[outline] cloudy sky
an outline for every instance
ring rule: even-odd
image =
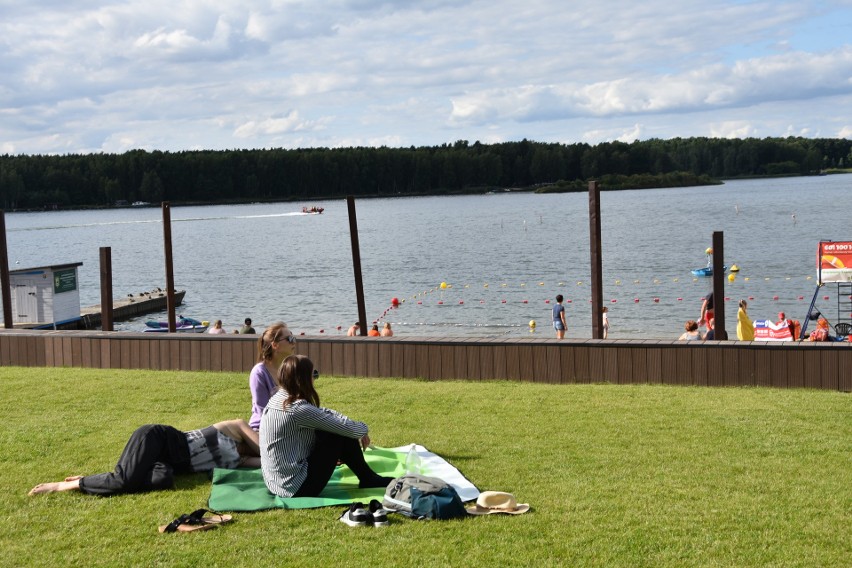
[[[566,143],[699,136],[722,137],[775,136],[852,137],[852,0],[747,1],[743,0],[522,0],[374,0],[0,0],[0,154],[114,153],[135,149],[174,151],[197,149],[436,145],[461,139],[489,143],[524,139]]]

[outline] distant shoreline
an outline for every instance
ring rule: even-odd
[[[793,174],[733,177],[718,179],[686,173],[650,175],[643,174],[632,176],[610,175],[600,176],[601,191],[619,191],[653,189],[682,188],[718,185],[723,185],[725,181],[738,180],[808,177],[819,175],[852,174],[852,169],[832,169],[821,173],[807,176]],[[505,188],[495,187],[473,187],[460,190],[451,190],[436,192],[358,195],[356,199],[368,199],[457,196],[462,195],[483,195],[507,193],[574,193],[587,191],[589,180],[574,180],[570,182],[565,181],[535,184],[530,186]],[[316,204],[325,201],[347,199],[344,195],[326,195],[303,199],[296,198],[244,199],[237,198],[206,201],[170,201],[171,205],[177,207],[288,203]],[[6,213],[22,213],[64,211],[131,209],[142,209],[160,207],[160,203],[151,203],[144,205],[128,203],[126,205],[98,206],[76,206],[43,208],[9,209]]]

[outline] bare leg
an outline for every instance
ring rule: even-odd
[[[63,481],[57,482],[42,483],[34,487],[28,494],[30,496],[39,494],[57,492],[76,490],[79,490],[79,479],[83,476],[72,476]]]

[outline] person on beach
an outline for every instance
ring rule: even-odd
[[[378,337],[381,335],[377,324],[373,324],[367,335],[370,337]]]
[[[252,318],[245,318],[244,322],[244,326],[240,328],[239,333],[242,334],[256,334],[256,330],[252,326]]]
[[[360,335],[360,330],[361,326],[360,322],[356,322],[348,329],[347,334],[347,336],[352,337],[354,337]]]
[[[737,332],[737,339],[743,341],[753,341],[755,336],[753,323],[747,313],[747,303],[744,299],[739,301],[737,319],[738,317]]]
[[[677,339],[679,340],[688,341],[701,340],[702,337],[698,330],[698,323],[694,320],[688,320],[685,324],[685,332]]]
[[[260,427],[262,413],[272,395],[279,389],[275,377],[281,364],[286,357],[295,353],[296,338],[284,322],[278,322],[265,329],[258,341],[258,361],[251,370],[249,378],[249,384],[252,402],[249,424],[252,429],[257,431]]]
[[[552,309],[552,319],[557,339],[563,339],[567,328],[567,324],[564,305],[563,307],[563,296],[560,294],[556,296],[556,304]]]
[[[828,321],[824,318],[820,317],[817,322],[817,327],[815,331],[811,333],[808,337],[808,341],[813,342],[829,341],[829,326]]]
[[[173,427],[160,424],[150,424],[139,427],[128,440],[113,472],[85,476],[77,475],[67,477],[62,481],[37,484],[28,494],[33,495],[56,492],[75,491],[102,496],[170,489],[174,486],[174,474],[205,472],[211,471],[215,468],[234,469],[244,466],[257,468],[260,464],[260,455],[257,435],[243,419],[237,419],[218,423],[202,429],[183,432]]]
[[[227,334],[226,330],[222,327],[222,321],[220,320],[216,320],[213,327],[209,329],[208,333],[211,334]]]
[[[608,315],[608,307],[604,306],[602,309],[602,313],[603,339],[607,339],[608,337],[609,324]]]
[[[705,325],[709,320],[714,318],[714,295],[712,290],[710,293],[706,295],[702,302],[700,314],[698,322],[699,326]]]
[[[393,335],[393,331],[392,331],[390,322],[385,322],[382,330],[381,331],[381,336],[384,337],[392,337]]]
[[[371,442],[367,424],[351,419],[336,411],[322,407],[314,384],[319,377],[310,358],[300,355],[291,355],[284,360],[276,376],[277,383],[280,388],[272,397],[263,412],[260,430],[261,469],[264,481],[270,492],[284,498],[317,496],[326,486],[339,460],[350,468],[357,477],[361,488],[386,487],[393,478],[383,477],[374,472],[365,461],[362,450],[367,448]]]
[[[704,336],[704,340],[715,340],[715,318],[711,318],[711,319],[707,321],[707,331]]]

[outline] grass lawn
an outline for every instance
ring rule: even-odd
[[[323,404],[369,423],[374,444],[388,447],[417,442],[448,459],[480,488],[512,492],[533,511],[519,516],[493,515],[446,522],[416,522],[393,516],[390,528],[351,528],[338,521],[339,508],[235,514],[237,522],[211,531],[161,536],[156,527],[206,504],[210,488],[206,475],[181,477],[175,491],[101,498],[71,492],[27,497],[27,491],[39,482],[112,469],[130,433],[143,423],[165,423],[186,430],[250,414],[247,374],[0,367],[2,467],[0,471],[0,546],[4,566],[115,566],[372,566],[849,566],[852,555],[852,399],[849,394],[822,391],[598,385],[557,386],[506,382],[436,382],[322,377],[318,385]]]

